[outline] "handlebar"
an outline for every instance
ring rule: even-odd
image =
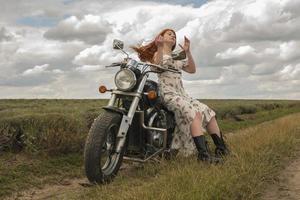
[[[162,66],[150,63],[141,62],[137,62],[139,66],[140,65],[149,66],[155,67],[163,71],[169,71],[175,73],[181,73],[180,71],[162,67]],[[113,63],[110,65],[104,67],[114,67],[121,66],[121,65],[126,63],[123,62],[117,62]],[[158,71],[152,71],[150,72],[154,72],[158,73]]]
[[[142,62],[138,62],[141,64],[150,66],[155,67],[164,71],[169,71],[175,73],[181,73],[181,72],[177,70],[167,69],[169,68],[164,68],[159,65],[148,63]]]
[[[123,64],[122,62],[115,62],[117,63],[113,63],[110,65],[104,67],[114,67],[119,66]]]

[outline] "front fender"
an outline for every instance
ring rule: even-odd
[[[109,111],[118,113],[122,115],[126,115],[128,113],[126,111],[117,107],[111,106],[104,106],[102,107],[104,110],[108,110]]]

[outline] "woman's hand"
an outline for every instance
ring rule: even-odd
[[[190,51],[190,41],[185,35],[184,37],[184,44],[183,46],[179,44],[179,45],[185,52],[187,56],[188,60],[188,61],[187,65],[183,67],[183,70],[189,73],[194,73],[196,72],[196,68],[193,57]]]
[[[184,37],[184,45],[183,47],[180,43],[179,46],[187,53],[191,52],[190,51],[190,41],[185,35]]]
[[[164,41],[164,40],[163,36],[160,35],[155,38],[155,43],[158,48],[159,48],[163,47]]]

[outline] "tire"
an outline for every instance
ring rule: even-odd
[[[120,154],[115,153],[116,145],[116,136],[118,132],[122,117],[120,114],[104,110],[94,121],[90,129],[86,140],[84,152],[84,156],[85,172],[88,179],[91,183],[109,183],[117,174],[120,167],[122,163],[125,149],[125,144],[122,149]],[[108,158],[105,157],[107,152]],[[103,162],[105,164],[102,166]]]

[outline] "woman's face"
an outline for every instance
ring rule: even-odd
[[[172,47],[174,44],[175,46],[176,40],[176,36],[174,32],[170,30],[169,30],[165,32],[163,36],[164,37],[164,41],[167,43],[170,43]]]

